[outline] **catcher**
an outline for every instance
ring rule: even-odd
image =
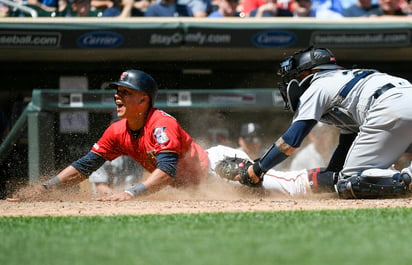
[[[346,69],[336,64],[336,59],[328,49],[311,47],[282,60],[279,73],[282,78],[279,89],[287,107],[294,112],[293,122],[287,130],[259,160],[239,173],[240,180],[246,183],[258,183],[262,181],[263,175],[294,152],[318,121],[333,125],[340,129],[339,143],[325,171],[319,174],[313,183],[335,185],[337,193],[343,198],[373,198],[394,197],[407,195],[410,191],[412,165],[400,171],[389,169],[404,153],[412,153],[412,84],[407,80],[371,69]]]

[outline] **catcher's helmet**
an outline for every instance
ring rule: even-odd
[[[330,70],[342,68],[342,67],[337,65],[335,57],[331,51],[325,48],[318,48],[310,47],[307,49],[296,53],[292,56],[290,56],[281,61],[279,73],[283,79],[289,79],[287,80],[296,79],[297,75],[303,71],[315,69]]]
[[[336,64],[336,60],[332,52],[325,48],[319,48],[309,47],[308,49],[298,52],[293,55],[288,57],[281,61],[278,73],[282,77],[282,81],[279,86],[280,91],[285,103],[285,108],[294,111],[297,109],[300,97],[305,91],[309,85],[313,75],[299,76],[300,73],[310,70],[327,70],[342,69],[342,67]]]
[[[113,89],[117,89],[119,85],[120,86],[128,88],[145,92],[148,94],[153,105],[157,97],[158,89],[157,84],[155,80],[151,76],[144,72],[137,70],[127,70],[120,75],[119,81],[110,83],[109,87]]]

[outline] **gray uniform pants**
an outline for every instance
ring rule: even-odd
[[[360,128],[360,131],[349,151],[342,171],[342,175],[347,176],[352,176],[367,169],[376,168],[387,169],[400,158],[403,153],[408,152],[412,153],[412,87],[405,87],[403,88],[392,88],[384,93],[371,104],[368,114],[364,122]]]

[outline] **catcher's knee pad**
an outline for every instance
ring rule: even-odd
[[[411,189],[412,177],[412,164],[411,162],[411,166],[403,169],[400,173],[402,178],[403,178],[406,184],[409,185],[409,190]]]
[[[380,177],[375,177],[360,175],[362,176],[354,176],[339,180],[335,186],[336,191],[340,198],[347,199],[352,199],[356,198],[361,199],[387,198],[394,197],[401,197],[407,195],[409,192],[409,186],[411,182],[411,178],[409,174],[397,173],[389,177],[388,176]]]

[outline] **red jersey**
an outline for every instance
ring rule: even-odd
[[[243,0],[242,5],[243,9],[242,12],[243,12],[247,15],[249,15],[251,11],[252,11],[255,9],[259,8],[259,7],[268,3],[266,0]],[[278,0],[276,4],[277,7],[289,10],[291,10],[292,5],[293,1],[291,0]]]
[[[249,15],[251,11],[267,3],[267,1],[265,0],[244,0],[242,3],[243,10],[242,11],[247,15]]]
[[[132,134],[127,125],[127,120],[123,119],[110,125],[106,130],[103,135],[92,148],[91,151],[110,161],[122,155],[127,155],[131,157],[144,167],[147,171],[152,172],[156,169],[156,155],[163,152],[169,152],[176,153],[178,157],[176,176],[176,184],[197,184],[207,176],[209,168],[209,162],[207,154],[190,136],[180,125],[174,117],[153,107],[149,112],[146,122],[136,139]]]

